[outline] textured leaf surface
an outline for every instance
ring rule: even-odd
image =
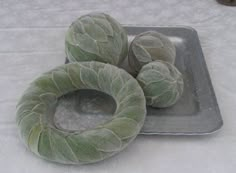
[[[125,109],[121,110],[121,111],[116,113],[116,116],[119,117],[125,117],[135,120],[136,122],[140,122],[142,123],[144,119],[143,114],[146,114],[146,110],[145,110],[142,108],[135,105],[136,106],[130,106]]]
[[[153,62],[148,64],[144,66],[143,67],[137,77],[137,79],[142,87],[146,97],[147,103],[149,105],[155,107],[168,107],[176,103],[181,96],[183,92],[184,85],[182,76],[180,72],[171,64],[163,61],[155,61]]]
[[[176,53],[175,47],[172,42],[168,39],[168,37],[160,33],[153,31],[148,31],[143,33],[142,33],[135,37],[135,38],[131,44],[130,47],[129,56],[128,54],[129,62],[130,66],[138,73],[142,67],[143,66],[148,63],[156,60],[160,60],[168,62],[174,65]]]
[[[69,66],[71,67],[67,69],[68,73],[68,75],[70,79],[71,80],[73,85],[77,87],[79,89],[84,87],[83,84],[83,83],[80,78],[80,70],[77,69],[79,69],[79,65],[75,64],[71,65],[73,66]]]
[[[139,125],[133,120],[129,118],[125,118],[126,117],[122,118],[117,118],[112,121],[104,126],[106,128],[112,131],[118,136],[122,139],[124,139],[132,137],[137,135],[137,131],[141,130],[140,129]]]
[[[101,153],[85,138],[80,136],[81,135],[76,135],[78,136],[69,136],[67,139],[67,141],[70,146],[72,150],[75,154],[80,162],[84,163],[89,162],[94,162],[98,161],[102,159]]]
[[[81,80],[86,87],[87,85],[87,88],[93,89],[97,89],[99,88],[98,83],[98,77],[96,73],[93,69],[87,68],[81,68],[81,71],[80,76]]]
[[[22,137],[25,142],[26,140],[25,144],[28,145],[28,140],[31,130],[31,129],[35,127],[35,124],[38,124],[40,121],[40,115],[39,115],[35,113],[31,113],[29,114],[22,119],[20,123],[21,128],[20,131],[21,137]]]
[[[92,39],[90,35],[86,34],[74,34],[77,35],[78,38],[76,40],[78,43],[79,44],[75,46],[78,46],[83,50],[90,53],[97,54],[98,54],[98,50],[99,52],[98,47],[96,42],[93,38]]]
[[[94,22],[101,27],[108,36],[113,36],[113,30],[111,24],[104,18],[102,18],[94,17]]]
[[[42,130],[43,130],[41,125],[39,124],[36,125],[31,129],[28,141],[28,146],[29,146],[31,151],[37,154],[38,152],[38,145],[40,137]]]
[[[75,21],[73,23],[68,30],[66,34],[65,50],[67,55],[70,62],[79,61],[88,61],[94,60],[98,61],[112,64],[119,65],[127,55],[128,51],[128,40],[127,35],[125,31],[119,23],[109,16],[103,13],[90,13],[79,18]]]
[[[111,84],[112,96],[115,97],[116,97],[120,90],[124,84],[122,79],[120,75],[119,74],[112,80]]]
[[[108,152],[119,151],[121,148],[122,143],[120,139],[113,131],[103,128],[100,129],[88,131],[83,133],[83,136],[89,141],[100,151]]]
[[[156,48],[163,47],[164,45],[162,42],[162,40],[160,38],[152,36],[153,35],[144,35],[140,37],[138,41],[137,39],[137,44],[140,45],[141,45],[146,48]]]
[[[145,63],[151,62],[152,60],[152,59],[150,55],[147,50],[140,45],[135,45],[135,43],[132,47],[132,51],[134,52],[135,56],[136,57],[138,61]]]
[[[36,80],[34,84],[41,89],[45,91],[53,93],[58,96],[62,94],[61,93],[57,85],[56,85],[51,77],[46,75],[44,75],[42,76]]]
[[[60,92],[65,93],[68,91],[72,91],[77,89],[76,88],[73,84],[72,86],[72,83],[66,72],[60,71],[55,71],[54,73],[53,71],[52,78],[53,80],[56,85],[60,91]]]
[[[38,150],[39,153],[43,158],[48,159],[53,161],[55,160],[55,156],[53,152],[53,149],[51,149],[55,146],[52,146],[50,139],[49,132],[50,134],[50,130],[48,129],[47,129],[43,131],[40,136],[38,147],[39,147]]]
[[[146,106],[144,94],[137,81],[126,72],[112,65],[96,62],[83,62],[81,63],[72,63],[58,67],[44,74],[35,80],[21,98],[17,108],[17,122],[20,129],[21,137],[32,152],[45,159],[56,162],[66,164],[93,163],[107,158],[117,153],[125,148],[138,134],[143,124],[146,113]],[[112,121],[106,122],[95,127],[84,131],[73,132],[60,130],[55,127],[53,113],[50,114],[52,107],[55,106],[59,98],[64,95],[79,89],[87,89],[98,90],[106,93],[112,96],[116,102],[117,106]]]
[[[77,157],[70,146],[66,139],[64,135],[59,133],[56,131],[51,131],[51,137],[50,135],[51,144],[53,147],[53,151],[57,157],[58,162],[62,162],[65,163],[69,162],[73,163],[78,161]]]

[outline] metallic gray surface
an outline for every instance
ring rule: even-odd
[[[223,123],[217,102],[213,88],[206,65],[203,53],[200,44],[197,33],[193,28],[187,27],[137,27],[127,26],[126,28],[129,38],[129,43],[136,35],[146,31],[152,30],[160,32],[168,36],[175,45],[176,47],[176,66],[183,75],[184,77],[185,86],[184,92],[180,100],[173,106],[169,108],[161,109],[147,107],[147,116],[146,121],[140,134],[149,135],[153,135],[157,134],[162,135],[201,135],[213,133],[222,127]],[[79,112],[77,116],[71,117],[73,120],[67,119],[67,123],[60,121],[61,125],[66,127],[70,130],[80,130],[79,125],[82,119],[78,118]],[[129,67],[126,59],[123,65],[123,68],[132,73],[132,71]],[[97,119],[90,119],[89,123],[96,124]],[[82,97],[89,97],[89,91],[86,95],[82,94]],[[103,100],[105,105],[107,105],[107,101],[101,98],[99,99]],[[107,115],[104,114],[104,119],[107,119]],[[102,119],[102,113],[98,116]],[[86,119],[84,123],[88,122]]]

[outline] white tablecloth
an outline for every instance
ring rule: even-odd
[[[236,7],[229,7],[220,5],[214,0],[142,0],[129,1],[125,0],[72,0],[0,0],[0,98],[0,172],[13,173],[78,173],[146,173],[170,173],[175,172],[190,173],[234,173],[236,169],[236,51]],[[52,68],[64,62],[64,36],[66,29],[72,21],[81,15],[92,11],[101,11],[111,15],[123,24],[134,24],[163,26],[170,25],[187,25],[195,28],[198,32],[218,101],[224,121],[224,126],[220,131],[212,135],[204,136],[162,136],[138,137],[128,148],[118,155],[108,160],[97,164],[81,166],[68,166],[51,163],[40,159],[29,152],[24,146],[19,139],[15,122],[15,107],[18,99],[31,80],[43,72]]]

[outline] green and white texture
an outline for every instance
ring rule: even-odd
[[[66,164],[84,164],[97,162],[112,156],[122,150],[137,136],[143,125],[146,114],[146,103],[143,91],[136,80],[125,71],[109,64],[91,61],[91,62],[72,63],[60,66],[42,75],[30,84],[29,88],[25,92],[18,103],[17,110],[17,123],[20,131],[20,135],[26,146],[35,154],[45,159],[56,162]],[[68,93],[81,89],[89,89],[101,91],[112,96],[117,104],[116,110],[110,121],[93,128],[78,132],[72,132],[66,131],[56,128],[53,122],[54,113],[50,111],[60,97]]]
[[[168,38],[168,37],[162,34],[155,31],[148,31],[140,34],[135,37],[130,46],[130,48],[128,58],[129,63],[134,72],[134,73],[138,73],[142,67],[144,65],[148,63],[156,60],[160,60],[168,62],[172,64],[174,64],[176,55],[176,50],[174,45]]]
[[[65,46],[65,50],[67,57],[70,62],[81,61],[96,61],[113,64],[114,65],[119,65],[126,57],[128,53],[128,38],[126,32],[122,26],[115,19],[108,15],[103,13],[92,13],[83,16],[74,21],[69,28],[66,34]]]
[[[145,94],[147,105],[154,107],[163,108],[171,106],[175,104],[181,96],[183,92],[184,86],[183,78],[182,75],[175,66],[167,62],[161,61],[154,61],[144,66],[143,66],[137,77],[137,79],[143,90]]]

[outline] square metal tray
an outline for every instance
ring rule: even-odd
[[[155,109],[147,106],[147,116],[146,121],[140,134],[151,135],[155,134],[168,135],[201,135],[213,133],[222,127],[223,123],[213,88],[207,68],[197,32],[193,28],[187,27],[132,27],[126,27],[130,41],[138,34],[150,30],[157,31],[166,35],[175,44],[176,50],[176,66],[183,75],[185,86],[184,92],[180,100],[172,107],[163,109]]]
[[[176,66],[183,75],[184,79],[184,92],[180,100],[173,106],[169,108],[158,109],[147,107],[147,115],[145,123],[140,133],[144,135],[204,135],[212,133],[216,131],[222,127],[223,123],[213,88],[207,68],[197,32],[193,28],[187,27],[160,27],[124,26],[128,34],[129,44],[135,36],[143,32],[153,30],[165,34],[174,44],[176,48]],[[126,58],[122,67],[129,71],[130,71]]]

